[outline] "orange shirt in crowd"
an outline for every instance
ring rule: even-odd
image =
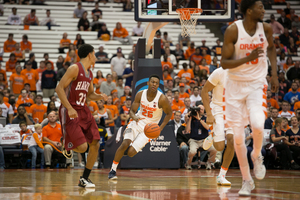
[[[69,39],[61,39],[60,42],[61,45],[62,43],[62,46],[69,46],[70,43],[71,45],[71,40]]]
[[[15,73],[15,69],[17,60],[16,59],[13,61],[9,59],[6,63],[6,72],[11,72]]]
[[[29,72],[27,69],[23,69],[21,72],[21,75],[24,75],[26,77],[27,81],[28,82],[25,82],[30,84],[30,89],[31,91],[35,91],[36,89],[36,83],[39,79],[39,76],[37,71],[33,69],[32,68]]]
[[[210,67],[206,66],[199,65],[200,70],[204,69],[205,71],[206,69],[207,73],[208,75],[210,73],[209,68]]]
[[[199,65],[202,59],[202,56],[200,55],[192,54],[190,60],[193,61],[198,65]]]
[[[7,97],[3,97],[3,101],[7,103],[9,102],[9,99]]]
[[[172,104],[172,106],[177,106],[179,110],[180,109],[184,107],[185,107],[184,102],[180,100],[179,99],[177,103],[175,99],[173,99]]]
[[[33,120],[36,122],[41,123],[43,120],[44,115],[47,111],[47,106],[46,106],[42,104],[41,105],[33,104],[32,107],[31,105],[28,113],[31,113],[32,115]],[[37,120],[38,118],[38,122]]]
[[[179,92],[179,99],[184,102],[185,97],[186,98],[189,98],[189,94],[185,92],[182,94]]]
[[[125,106],[122,106],[124,113],[125,114],[129,114],[130,108],[128,108],[124,105]],[[121,124],[123,127],[126,123],[125,119],[124,121],[122,120],[121,120]]]
[[[300,109],[300,101],[297,101],[294,105],[294,111],[297,111],[295,110]]]
[[[28,128],[25,132],[21,130],[20,133],[21,138],[23,134],[28,134],[33,132],[29,129]]]
[[[87,106],[92,114],[96,111],[100,110],[99,109],[97,105],[94,101],[90,101],[89,105],[87,105]]]
[[[179,110],[178,106],[176,105],[172,105],[171,107],[172,111],[172,115],[170,119],[171,120],[175,119],[174,118],[174,112]]]
[[[16,43],[13,39],[12,41],[6,40],[4,43],[3,48],[5,53],[6,52],[11,52],[15,51],[15,45]]]
[[[124,105],[126,100],[126,97],[130,97],[131,99],[131,96],[126,96],[124,95],[120,97],[120,105]]]
[[[179,71],[177,75],[180,79],[183,77],[184,77],[188,80],[190,80],[194,78],[194,73],[192,69],[187,69],[186,71],[183,69]]]
[[[94,86],[95,84],[99,84],[100,79],[102,82],[107,80],[105,79],[107,78],[99,78],[101,79],[94,78],[93,81]],[[101,94],[100,90],[100,86],[99,88],[96,88],[95,93],[100,94]]]
[[[111,113],[113,118],[114,118],[117,113],[117,116],[119,116],[119,112],[117,106],[115,105],[105,105],[105,108],[109,109]],[[108,124],[108,126],[114,126],[115,125],[114,120],[112,123]]]
[[[43,127],[42,131],[43,135],[43,137],[45,137],[51,140],[52,141],[56,142],[60,142],[60,140],[62,136],[61,125],[57,123],[56,122],[56,126],[54,127],[53,127],[49,124],[44,127]]]
[[[207,54],[207,55],[201,57],[207,60],[206,61],[207,65],[210,65],[212,60],[211,61],[211,56]]]
[[[267,101],[268,106],[275,107],[273,108],[279,109],[279,106],[277,101],[276,100],[271,98],[272,99],[268,100]]]
[[[76,49],[75,52],[78,57],[78,49]],[[69,56],[69,50],[66,55],[66,57]]]
[[[20,43],[20,47],[22,51],[27,50],[33,51],[32,50],[32,43],[29,41],[28,40],[25,44],[22,40]]]
[[[5,80],[7,80],[6,71],[2,69],[0,69],[0,74],[3,74]]]
[[[288,64],[284,63],[283,67],[284,71],[288,71],[287,70],[290,66],[294,66],[294,64]]]
[[[28,98],[23,99],[25,98],[18,98],[18,99],[15,106],[16,106],[17,109],[19,107],[17,106],[23,105],[25,108],[27,113],[31,112],[30,111],[30,107],[34,104],[34,101],[31,99],[27,97]]]
[[[188,60],[193,53],[195,53],[196,49],[195,48],[191,49],[190,47],[185,51],[184,55],[186,60]]]
[[[80,60],[79,56],[76,56],[76,60],[74,62],[73,58],[72,58],[69,56],[67,56],[64,61],[64,63],[68,62],[73,63],[79,62]]]
[[[164,76],[163,75],[163,80],[173,80],[171,76],[170,75],[169,73],[166,77]]]
[[[15,54],[16,58],[16,60],[24,58],[23,57],[23,52],[20,50],[19,52],[15,51],[12,52]]]
[[[161,61],[162,69],[162,70],[169,69],[167,70],[172,69],[173,69],[172,63],[168,61],[166,63],[165,61]]]
[[[115,28],[113,31],[113,37],[117,37],[122,38],[127,37],[129,35],[127,30],[126,29],[122,27],[121,22],[120,25],[120,29]]]
[[[0,89],[3,89],[1,90],[8,88],[8,82],[6,81],[0,81]]]
[[[117,106],[118,108],[120,104],[120,99],[116,97],[116,98],[113,99],[113,104]]]

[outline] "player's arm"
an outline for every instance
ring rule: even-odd
[[[139,117],[135,115],[135,114],[140,106],[141,97],[142,95],[142,91],[141,91],[137,93],[135,97],[134,101],[131,106],[131,108],[129,114],[131,119],[137,122],[138,122],[139,118]]]
[[[159,107],[161,107],[165,113],[166,115],[161,125],[160,126],[160,131],[164,130],[163,129],[167,124],[170,120],[170,119],[172,116],[172,110],[168,100],[165,95],[161,95],[160,99],[159,100]]]
[[[87,94],[87,98],[91,99],[89,100],[95,101],[102,100],[107,101],[107,95],[103,93],[102,94],[98,94],[94,92],[93,81],[93,79],[90,84],[89,89]]]
[[[70,118],[74,118],[78,117],[77,113],[74,108],[73,108],[69,102],[65,93],[65,89],[71,82],[72,81],[76,79],[78,74],[78,66],[75,64],[68,68],[66,72],[57,86],[55,90],[60,100],[63,105],[68,111],[69,116]]]
[[[234,51],[235,53],[235,48],[234,46],[237,41],[238,35],[238,29],[236,25],[237,24],[231,24],[226,30],[224,36],[224,41],[222,49],[222,53],[221,66],[225,69],[230,69],[235,68],[245,63],[249,62],[258,58],[264,55],[260,55],[264,53],[261,47],[259,47],[252,51],[251,54],[240,59],[233,59]]]
[[[276,93],[278,91],[279,85],[277,74],[277,68],[276,49],[273,42],[273,32],[272,28],[270,24],[265,23],[263,24],[266,37],[268,42],[267,55],[270,61],[271,65],[272,72],[271,83],[271,89],[272,93]]]
[[[215,86],[209,81],[206,81],[206,82],[202,89],[201,94],[202,101],[206,111],[207,117],[206,123],[209,124],[213,124],[214,120],[214,117],[213,116],[210,108],[209,95],[208,93],[213,90]]]

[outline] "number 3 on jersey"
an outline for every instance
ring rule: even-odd
[[[76,101],[76,104],[79,105],[84,106],[86,99],[86,94],[82,93],[80,93],[79,96],[79,101]]]
[[[245,63],[249,65],[250,63],[253,64],[253,65],[258,63],[258,58],[254,60],[249,63],[250,62]],[[251,53],[247,53],[246,56],[249,56],[250,54]]]
[[[146,117],[151,118],[153,117],[153,111],[149,111],[145,109],[144,110],[142,113],[142,115]]]

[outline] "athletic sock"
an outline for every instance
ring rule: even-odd
[[[222,166],[221,167],[220,171],[219,176],[224,176],[224,178],[228,170],[229,169]]]
[[[110,169],[116,171],[117,169],[117,165],[118,167],[119,162],[113,161],[112,168]]]
[[[88,179],[89,176],[91,172],[91,169],[89,169],[85,168],[83,174],[82,178],[83,176],[83,178]]]

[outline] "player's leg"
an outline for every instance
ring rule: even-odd
[[[87,142],[86,142],[82,144],[73,149],[72,150],[79,153],[85,153],[88,147],[88,146]]]
[[[261,155],[261,151],[263,143],[264,125],[266,109],[266,88],[264,91],[264,88],[262,84],[258,83],[259,86],[259,84],[262,86],[255,87],[255,85],[253,85],[253,90],[249,95],[247,98],[247,108],[249,113],[252,132],[253,138],[253,150],[251,154],[251,155],[253,162],[253,170],[256,178],[259,179],[263,179],[265,175],[266,171],[266,169],[263,163],[263,156]]]

